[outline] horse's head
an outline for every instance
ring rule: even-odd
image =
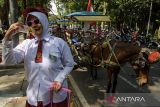
[[[150,65],[147,60],[146,57],[147,55],[145,53],[141,53],[137,56],[136,57],[132,63],[133,68],[136,73],[137,77],[137,81],[139,86],[143,86],[149,82],[149,73]]]
[[[90,52],[91,53],[93,49],[97,44],[93,42],[83,42],[85,43],[81,44],[81,48],[83,53],[85,54],[83,55],[89,54],[90,56]]]
[[[137,81],[139,86],[143,86],[148,83],[149,79],[149,67],[150,66],[146,65],[142,67],[139,66],[136,72],[138,72],[137,77]]]
[[[85,55],[89,54],[89,50],[90,48],[89,44],[85,43],[82,43],[81,46],[81,50],[83,54],[84,55]]]

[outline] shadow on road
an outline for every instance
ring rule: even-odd
[[[122,68],[126,71],[121,71],[118,80],[117,89],[116,93],[151,93],[152,97],[155,101],[156,102],[160,103],[160,101],[157,99],[160,99],[160,74],[159,70],[160,63],[158,63],[152,65],[150,71],[150,83],[147,85],[143,87],[139,87],[137,84],[136,80],[135,73],[131,67],[131,66],[127,64]],[[88,70],[84,68],[82,69],[79,68],[71,72],[71,74],[75,80],[77,84],[82,92],[87,101],[91,106],[92,107],[100,107],[99,101],[104,100],[105,90],[106,90],[107,78],[107,72],[105,69],[99,68],[98,71],[98,78],[99,79],[95,80],[90,79],[90,72],[86,71]]]

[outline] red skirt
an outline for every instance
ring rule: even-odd
[[[38,105],[36,106],[30,105],[26,100],[26,107],[68,107],[68,99],[67,97],[64,101],[57,103],[52,103],[51,105],[51,103],[47,105],[43,106],[43,102],[42,101],[38,101]]]

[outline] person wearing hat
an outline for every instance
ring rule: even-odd
[[[5,64],[16,64],[20,63],[24,60],[24,66],[26,73],[26,77],[28,82],[27,93],[26,91],[27,95],[26,107],[66,107],[68,106],[67,93],[62,90],[62,88],[67,88],[68,84],[66,79],[67,75],[71,72],[75,64],[71,51],[69,47],[66,42],[62,39],[54,36],[49,33],[48,32],[49,24],[46,12],[42,9],[38,8],[30,8],[32,9],[27,9],[24,13],[25,16],[26,14],[26,24],[30,27],[31,27],[34,33],[34,38],[25,40],[14,48],[12,46],[12,38],[13,34],[18,31],[18,29],[23,27],[23,24],[17,22],[12,24],[7,31],[4,38],[2,42],[3,46],[4,55],[3,62]],[[52,93],[54,90],[54,94]],[[52,89],[52,91],[49,90]]]

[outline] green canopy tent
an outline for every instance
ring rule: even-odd
[[[66,17],[73,20],[82,21],[101,21],[110,22],[110,17],[109,16],[101,15],[100,13],[96,12],[80,11],[82,12],[77,12],[71,13],[65,16]]]
[[[71,20],[63,19],[55,21],[58,23],[56,24],[64,24],[62,25],[71,24],[75,23]]]

